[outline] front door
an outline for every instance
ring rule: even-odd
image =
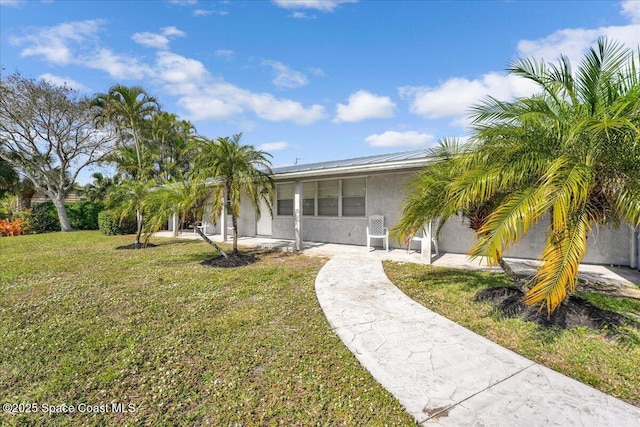
[[[264,201],[261,201],[260,209],[261,215],[257,221],[256,228],[256,234],[260,236],[266,236],[270,237],[272,234],[272,218],[269,209],[267,205]]]

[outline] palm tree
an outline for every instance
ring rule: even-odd
[[[558,64],[541,63],[524,58],[509,65],[509,72],[534,82],[540,90],[536,95],[506,103],[490,97],[473,109],[473,144],[447,161],[436,161],[414,183],[414,191],[424,191],[426,204],[434,201],[433,191],[424,187],[433,181],[440,185],[440,200],[426,206],[415,201],[419,196],[413,195],[407,200],[398,233],[402,238],[408,236],[419,222],[445,220],[460,210],[466,213],[485,208],[485,214],[476,231],[477,242],[470,251],[471,256],[485,256],[491,262],[500,264],[504,251],[517,242],[540,220],[548,217],[550,221],[545,247],[540,256],[541,263],[534,283],[525,296],[526,304],[543,306],[549,314],[575,289],[578,267],[586,252],[587,234],[593,226],[609,224],[618,226],[623,220],[640,227],[640,76],[634,52],[601,38],[595,47],[588,50],[574,75],[567,57],[561,57]]]
[[[154,154],[153,159],[153,168],[156,175],[167,181],[177,179],[185,175],[191,167],[190,162],[191,158],[190,153],[191,141],[195,128],[188,120],[179,120],[175,114],[164,112],[160,112],[154,115],[150,123],[150,140]]]
[[[131,86],[115,85],[106,93],[97,94],[92,104],[97,108],[99,120],[112,123],[116,128],[120,136],[121,145],[126,146],[132,142],[135,151],[137,164],[137,171],[130,171],[133,177],[140,179],[146,178],[143,166],[144,152],[144,137],[149,120],[159,111],[159,105],[157,99],[149,94],[140,86]]]
[[[99,172],[92,173],[93,182],[86,184],[82,192],[82,195],[92,202],[103,202],[106,198],[108,192],[119,183],[119,176],[117,175],[113,177],[105,176]]]
[[[110,160],[116,163],[118,171],[131,178],[140,181],[124,183],[121,188],[116,188],[112,201],[125,194],[130,193],[134,198],[122,200],[123,206],[115,209],[124,212],[134,204],[136,206],[137,232],[134,245],[139,248],[144,221],[144,214],[141,208],[143,197],[137,197],[141,191],[151,185],[143,181],[152,179],[153,169],[148,151],[148,144],[145,138],[151,118],[159,112],[159,105],[156,99],[139,86],[131,86],[115,85],[106,93],[97,94],[92,104],[98,110],[97,117],[99,122],[114,124],[120,138],[120,145],[111,156]]]
[[[171,216],[178,215],[182,224],[187,219],[195,222],[198,213],[204,209],[211,189],[206,185],[206,181],[195,177],[187,177],[187,178],[171,182],[167,181],[162,185],[152,189],[147,195],[143,203],[143,210],[150,213],[145,228],[145,235],[149,236],[163,227]],[[207,237],[200,228],[196,227],[195,230],[203,240],[215,248],[226,258],[228,257],[225,251]]]
[[[147,212],[145,209],[145,201],[148,197],[154,185],[153,181],[143,181],[125,180],[111,190],[108,194],[106,201],[106,207],[113,212],[121,221],[128,216],[136,213],[137,226],[134,247],[141,248],[141,237],[143,232],[145,216]]]
[[[199,176],[209,179],[212,184],[213,192],[213,212],[214,218],[218,217],[222,211],[223,205],[232,216],[233,236],[233,252],[237,253],[238,226],[237,222],[240,212],[241,195],[245,194],[256,210],[256,214],[260,216],[260,202],[265,201],[270,210],[274,186],[271,176],[271,164],[268,159],[271,155],[250,145],[240,145],[242,133],[230,137],[218,138],[214,141],[203,138],[199,139],[199,150],[196,156],[195,163]]]

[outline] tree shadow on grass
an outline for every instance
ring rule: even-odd
[[[119,250],[137,250],[148,249],[160,246],[152,243],[149,243],[136,245],[133,243],[131,244],[118,246],[114,249]]]
[[[265,254],[265,250],[254,249],[250,249],[246,251],[230,252],[226,258],[221,254],[215,256],[215,257],[207,259],[201,262],[201,265],[206,267],[225,268],[243,267],[257,262],[262,259]]]

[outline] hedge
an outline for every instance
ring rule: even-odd
[[[126,217],[121,220],[111,211],[107,210],[103,210],[98,215],[99,230],[106,235],[112,235],[135,234],[137,226],[135,216],[131,215]]]
[[[99,202],[84,201],[65,203],[67,214],[70,224],[73,229],[86,230],[95,230],[99,229],[98,216],[105,206]],[[57,231],[61,231],[59,220],[56,209],[52,201],[36,204],[30,211],[21,216],[27,224],[30,233],[35,234]]]

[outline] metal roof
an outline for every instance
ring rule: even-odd
[[[425,149],[370,156],[339,160],[279,167],[271,169],[274,175],[306,175],[328,173],[332,171],[370,170],[372,171],[386,169],[392,165],[397,168],[410,167],[418,167],[425,164],[429,161],[429,157]]]

